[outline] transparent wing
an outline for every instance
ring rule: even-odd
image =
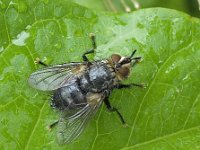
[[[89,103],[84,107],[78,111],[73,115],[68,117],[62,117],[59,122],[58,127],[59,133],[58,131],[57,137],[58,141],[60,144],[69,143],[76,139],[82,132],[85,128],[89,121],[95,114],[102,103],[102,100],[99,96],[99,99],[91,100],[92,103]]]
[[[71,63],[67,64],[57,65],[55,66],[42,68],[42,69],[32,73],[29,79],[29,84],[33,87],[40,90],[45,91],[50,91],[55,90],[61,87],[63,87],[63,85],[65,85],[69,82],[74,82],[73,80],[75,77],[80,75],[84,73],[86,68],[86,64],[84,63]]]

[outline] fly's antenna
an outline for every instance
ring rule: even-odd
[[[127,58],[130,58],[131,60],[140,61],[141,59],[141,57],[136,57],[132,58],[136,52],[138,50],[134,50],[131,55],[131,56]]]
[[[131,59],[133,57],[137,50],[134,50],[129,58]]]

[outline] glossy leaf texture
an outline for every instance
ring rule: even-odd
[[[173,9],[185,12],[191,15],[191,16],[200,17],[200,13],[198,4],[198,0],[155,0],[112,0],[72,0],[72,1],[89,8],[95,10],[118,12],[128,12],[133,11],[139,8],[141,9],[148,8],[157,7],[161,7]]]
[[[184,150],[193,149],[199,149],[200,125],[200,34],[200,20],[180,12],[168,9],[159,8],[145,9],[126,14],[99,13],[85,8],[67,1],[50,1],[46,0],[40,1],[5,1],[0,2],[0,61],[0,149],[91,149],[100,150],[133,149],[137,150],[174,149],[180,149]],[[147,89],[134,88],[113,91],[110,101],[113,106],[117,107],[124,117],[129,127],[123,127],[117,115],[106,110],[105,106],[102,107],[81,136],[72,144],[59,146],[56,141],[56,129],[48,131],[47,126],[58,119],[59,114],[49,106],[50,94],[41,92],[34,89],[28,85],[27,81],[31,73],[41,67],[33,63],[36,57],[39,57],[47,63],[56,64],[73,61],[81,61],[81,54],[91,47],[91,42],[88,36],[91,32],[95,33],[98,47],[94,57],[97,60],[106,58],[112,54],[117,53],[123,55],[130,55],[133,50],[138,49],[136,56],[142,56],[143,61],[132,69],[131,77],[124,83],[146,83]]]

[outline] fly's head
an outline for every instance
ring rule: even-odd
[[[132,67],[141,60],[141,57],[133,57],[136,51],[137,50],[134,50],[131,55],[132,56],[125,57],[119,56],[121,55],[115,54],[111,55],[110,59],[109,60],[109,64],[111,65],[115,72],[118,79],[119,80],[123,80],[127,78],[129,76],[131,68]]]

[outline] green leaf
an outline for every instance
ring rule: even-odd
[[[128,14],[123,14],[119,15],[92,11],[67,1],[38,1],[1,1],[0,6],[0,37],[0,103],[0,149],[55,149],[59,147],[59,149],[123,149],[199,149],[200,123],[200,31],[200,20],[179,12],[167,9],[157,8],[145,9]],[[56,129],[50,132],[46,127],[53,122],[58,119],[58,114],[49,106],[50,94],[38,91],[30,87],[27,82],[30,74],[40,68],[32,63],[37,56],[52,64],[56,64],[73,61],[81,61],[81,55],[87,49],[91,47],[91,42],[87,35],[92,32],[96,34],[98,48],[94,57],[96,60],[105,58],[114,53],[118,53],[124,55],[130,55],[133,49],[138,49],[136,56],[142,56],[143,61],[132,69],[132,73],[130,77],[126,82],[143,83],[147,84],[147,89],[133,88],[122,90],[114,90],[110,98],[111,104],[119,109],[129,126],[123,127],[118,117],[115,113],[109,113],[103,105],[100,110],[83,133],[74,143],[67,145],[59,146],[56,141]]]

